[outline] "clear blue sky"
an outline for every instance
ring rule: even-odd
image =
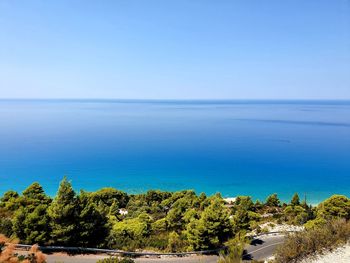
[[[344,0],[181,0],[113,0],[109,1],[71,0],[42,1],[0,0],[0,98],[78,98],[195,99],[264,99],[268,98],[275,99],[350,99],[350,0]]]

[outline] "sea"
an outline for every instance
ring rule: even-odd
[[[9,189],[21,192],[33,182],[39,182],[50,196],[54,196],[64,175],[71,181],[75,190],[93,191],[105,187],[113,187],[132,194],[143,193],[151,189],[174,191],[190,189],[210,195],[220,192],[224,198],[247,195],[262,202],[269,194],[276,193],[286,203],[296,191],[302,198],[315,205],[333,194],[342,194],[350,196],[350,101],[323,101],[233,100],[35,100],[0,100],[0,196]]]

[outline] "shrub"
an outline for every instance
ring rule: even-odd
[[[176,252],[181,250],[183,246],[183,242],[179,234],[178,234],[174,231],[169,234],[168,245],[168,250],[171,252]]]
[[[46,255],[44,254],[39,250],[37,245],[32,246],[29,251],[28,255],[24,256],[19,256],[15,253],[16,243],[14,240],[11,240],[2,235],[0,235],[0,262],[2,262],[7,263],[5,262],[17,263],[21,262],[26,263],[45,263],[46,261]],[[8,244],[6,244],[10,242],[12,243]]]
[[[227,247],[227,249],[226,253],[220,253],[220,256],[217,262],[218,263],[241,263],[243,255],[245,244],[247,240],[244,235],[237,234],[236,238],[232,239],[226,243]]]
[[[0,233],[5,235],[7,236],[11,236],[13,232],[12,231],[12,222],[10,218],[1,218],[0,216]]]
[[[134,263],[135,261],[129,258],[121,258],[115,257],[112,257],[103,259],[97,261],[97,263]]]
[[[315,223],[315,226],[306,230],[305,231],[288,235],[283,245],[277,249],[276,256],[276,263],[298,262],[302,259],[306,257],[315,253],[320,252],[326,249],[331,249],[336,247],[347,242],[350,238],[350,222],[347,222],[343,219],[337,219],[339,220],[330,221],[320,226]]]

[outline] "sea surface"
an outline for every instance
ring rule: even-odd
[[[350,101],[170,101],[96,100],[0,100],[0,195],[10,189],[22,192],[33,181],[39,181],[49,195],[55,195],[60,180],[66,175],[77,191],[81,189],[91,191],[110,186],[132,193],[140,193],[152,189],[171,190],[191,189],[209,194],[220,192],[225,198],[240,195],[249,195],[256,199],[264,200],[270,193],[278,193],[282,200],[288,201],[296,191],[312,203],[317,203],[334,193],[350,195]]]

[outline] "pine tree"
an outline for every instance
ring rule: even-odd
[[[30,212],[24,207],[20,208],[15,214],[13,221],[13,228],[14,232],[19,239],[24,243],[29,244],[43,244],[47,243],[50,237],[50,220],[48,216],[47,211],[48,205],[42,204],[35,207],[34,211]]]
[[[256,201],[254,205],[254,207],[256,211],[263,208],[263,204],[261,203],[259,199],[257,200]]]
[[[280,200],[278,198],[277,194],[273,194],[267,197],[269,198],[266,199],[266,203],[265,204],[270,207],[279,207],[280,205]]]
[[[55,244],[62,245],[75,245],[77,238],[77,225],[79,220],[77,211],[78,207],[76,195],[71,185],[71,183],[67,181],[66,177],[64,177],[60,184],[58,192],[55,198],[51,204],[48,210],[49,215],[51,220],[51,225],[52,231],[51,236]]]
[[[295,193],[292,198],[291,203],[292,206],[299,206],[300,204],[300,199],[298,194],[296,193]]]
[[[30,199],[38,201],[47,200],[48,198],[45,194],[43,189],[41,185],[39,183],[35,182],[36,183],[32,183],[28,188],[23,191],[23,197],[27,199]]]
[[[199,220],[195,220],[191,222],[188,226],[187,231],[187,236],[190,243],[193,249],[204,249],[215,248],[227,240],[233,234],[233,230],[231,221],[230,221],[228,212],[222,203],[222,199],[218,197],[214,197],[211,201],[211,204],[203,211]]]
[[[45,244],[49,239],[50,234],[49,219],[47,212],[48,206],[51,201],[49,197],[44,193],[42,186],[38,183],[34,183],[27,188],[27,189],[23,191],[23,196],[19,197],[19,201],[20,207],[16,212],[14,216],[13,223],[13,230],[16,236],[23,242],[29,244]]]
[[[89,199],[89,194],[83,193],[82,192],[78,198],[79,204],[79,222],[77,226],[78,230],[79,240],[77,241],[79,246],[92,247],[97,247],[101,245],[105,239],[109,232],[107,215],[99,211],[96,205]]]

